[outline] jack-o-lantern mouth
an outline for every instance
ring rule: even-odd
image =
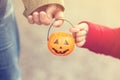
[[[63,52],[61,51],[56,50],[55,48],[51,48],[58,54],[64,54],[70,50],[68,49],[64,50]]]

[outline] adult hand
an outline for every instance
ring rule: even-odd
[[[28,17],[28,21],[30,24],[34,24],[43,25],[41,24],[45,25],[49,25],[54,18],[56,19],[63,18],[64,18],[63,11],[62,7],[60,5],[54,4],[51,4],[41,7],[34,12],[30,15]],[[53,25],[53,26],[58,27],[62,25],[63,23],[63,21],[61,20],[56,21]]]
[[[79,24],[75,26],[74,25],[74,29],[73,26],[71,29],[70,27],[70,32],[72,32],[74,37],[75,37],[75,40],[76,46],[81,47],[85,44],[88,31],[88,25],[86,23],[82,23],[80,24]]]

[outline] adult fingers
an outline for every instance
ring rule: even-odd
[[[41,23],[45,25],[49,25],[52,20],[52,19],[46,12],[42,11],[40,13],[40,19]]]
[[[33,14],[33,18],[34,22],[35,23],[39,25],[41,24],[40,20],[40,16],[38,12],[34,12]]]
[[[30,14],[27,18],[27,19],[30,24],[34,24],[33,16],[31,15]]]
[[[43,24],[48,25],[49,25],[54,17],[55,12],[56,8],[56,5],[49,5],[46,10],[47,11],[41,11],[40,14],[40,19]]]

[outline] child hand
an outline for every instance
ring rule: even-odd
[[[82,24],[75,25],[73,29],[73,26],[71,29],[70,27],[70,32],[72,32],[74,37],[75,37],[75,40],[76,46],[81,47],[85,44],[88,31],[88,25],[85,23],[80,23]]]

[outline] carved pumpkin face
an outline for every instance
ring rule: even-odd
[[[65,56],[69,54],[73,51],[75,45],[73,36],[67,33],[63,32],[58,32],[51,34],[51,35],[48,41],[48,47],[51,52],[55,55],[60,56]]]

